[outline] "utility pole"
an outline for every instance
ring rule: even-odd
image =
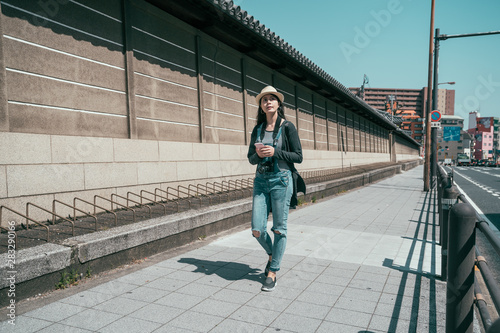
[[[432,95],[432,110],[428,109],[428,114],[429,116],[431,111],[437,109],[438,84],[438,75],[439,55],[440,41],[452,38],[473,37],[500,34],[500,31],[483,32],[475,33],[451,35],[440,34],[440,28],[436,29],[434,55],[434,81]],[[424,172],[424,182],[426,181],[425,172],[429,172],[428,178],[437,176],[437,154],[436,150],[437,144],[437,129],[432,127],[432,132],[426,129],[426,134],[431,133],[429,141],[426,136],[426,158],[427,156],[427,146],[428,142],[431,142],[432,158],[432,162],[427,165],[426,163],[426,168]],[[426,127],[430,122],[430,118],[426,118]],[[429,66],[429,78],[431,78],[432,74]],[[455,84],[455,82],[444,82],[447,84]],[[427,191],[426,187],[427,183],[424,183],[424,190]],[[432,22],[430,26],[434,26]],[[429,90],[428,95],[431,94]],[[430,103],[428,99],[428,106]],[[432,62],[428,65],[431,66]],[[431,17],[431,23],[433,20]],[[494,152],[496,154],[496,148]],[[427,157],[425,161],[427,162]]]
[[[438,94],[438,77],[439,47],[439,40],[438,38],[440,30],[438,27],[435,31],[434,58],[434,76],[433,80],[432,103],[432,111],[437,110]],[[430,178],[433,183],[437,174],[437,128],[432,126],[431,131],[431,167]]]
[[[430,33],[429,50],[429,57],[428,78],[427,99],[427,103],[425,115],[425,129],[426,135],[425,139],[424,168],[424,191],[430,191],[430,176],[431,170],[430,165],[431,157],[430,159],[431,147],[431,121],[430,117],[432,96],[432,81],[433,53],[434,31],[434,20],[435,4],[435,0],[432,0],[431,9]]]

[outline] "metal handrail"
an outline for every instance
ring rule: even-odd
[[[160,196],[160,198],[165,199],[165,202],[168,202],[168,192],[159,188],[155,188],[155,196]],[[179,211],[179,203],[177,201],[172,201],[176,204],[177,210],[178,213]],[[157,192],[162,192],[166,194],[167,196],[165,197],[161,195],[157,194]],[[156,197],[155,198],[156,200]]]
[[[138,202],[123,196],[119,195],[115,193],[112,193],[111,195],[111,199],[112,201],[114,196],[125,200],[127,201],[127,205],[124,207],[126,207],[134,212],[134,223],[135,221],[135,210],[130,207],[129,206],[129,201],[133,202],[134,203],[140,207],[145,206],[140,203]],[[151,208],[147,206],[146,207],[149,209],[150,217],[152,217]],[[118,203],[117,200],[116,203]]]
[[[73,200],[75,208],[77,200],[90,205],[94,207],[94,215],[98,215],[96,213],[96,207],[108,213],[110,213],[114,215],[115,217],[115,226],[117,226],[117,214],[111,210],[109,210],[103,207],[99,206],[94,203],[89,202],[83,199],[76,197]]]
[[[219,199],[219,205],[222,201],[222,196],[224,195],[228,196],[228,194],[223,193],[217,190],[215,185],[213,184],[215,183],[208,182],[207,181],[206,186],[208,189],[210,184],[212,186],[211,190],[211,194],[216,195]]]
[[[479,269],[487,287],[488,291],[495,306],[497,313],[500,313],[500,289],[485,259],[477,248],[475,249],[476,255],[476,265]]]
[[[249,185],[248,181],[245,179],[238,179],[237,178],[236,183],[240,182],[240,186],[242,191],[247,190],[248,190],[250,194],[252,193],[252,189]]]
[[[197,187],[198,191],[200,187],[204,187],[203,191],[204,190],[209,199],[210,204],[212,204],[212,198],[213,196],[217,196],[219,205],[221,202],[221,195],[220,193],[216,193],[215,188],[210,189],[210,192],[209,190],[209,186],[207,185],[211,184],[207,182],[205,185],[201,184],[198,184]]]
[[[246,183],[246,188],[248,188],[250,192],[251,195],[253,188],[253,183],[254,179],[252,178],[248,178],[246,179],[242,179],[241,181]]]
[[[194,191],[196,193],[196,197],[199,197],[200,201],[200,208],[202,204],[202,202],[201,197],[205,197],[209,199],[209,203],[211,206],[211,200],[210,196],[207,195],[199,192],[199,188],[196,184],[196,186],[193,184],[189,184],[188,187],[188,191],[189,193],[194,186],[193,192]]]
[[[63,202],[56,199],[54,199],[53,202],[53,211],[56,212],[56,203],[58,203],[68,207],[73,208],[73,221],[76,222],[76,211],[78,211],[85,214],[86,215],[91,217],[94,218],[95,222],[95,228],[96,232],[98,230],[97,223],[97,217],[86,212],[68,204]]]
[[[133,222],[136,222],[136,217],[135,210],[119,203],[118,202],[114,202],[111,198],[111,200],[103,197],[99,195],[95,195],[94,198],[94,203],[95,203],[97,198],[99,198],[103,200],[107,201],[111,203],[111,210],[113,210],[113,203],[117,205],[118,206],[123,207],[127,210],[131,210],[133,213]]]
[[[205,192],[206,193],[202,193],[198,195],[200,195],[208,197],[210,206],[212,203],[212,197],[208,194],[208,190],[206,186],[206,185],[201,184],[197,184],[196,186],[197,194],[199,193],[200,189],[200,187],[204,187],[203,186],[206,188],[201,188],[201,190]]]
[[[143,198],[155,204],[156,204],[160,205],[164,207],[164,214],[168,213],[167,212],[166,205],[158,201],[153,200],[148,198],[144,196],[143,197],[143,192],[151,195],[156,196],[155,194],[149,191],[145,190],[141,190],[140,193],[140,195],[138,195],[132,192],[128,192],[141,197],[141,204],[142,202],[142,198]],[[128,197],[128,194],[127,195]],[[156,200],[156,197],[155,198]]]
[[[484,298],[476,275],[474,273],[474,291],[475,303],[478,308],[480,313],[481,313],[482,322],[486,332],[489,328],[492,324],[492,322],[491,317],[488,311],[486,300]]]
[[[8,210],[26,219],[27,223],[25,228],[29,229],[29,222],[27,221],[31,221],[37,224],[42,227],[46,228],[47,230],[47,242],[51,241],[50,240],[49,233],[49,227],[27,216],[12,209],[5,206],[0,206],[0,221],[1,223],[2,209],[4,209]]]
[[[500,239],[493,231],[490,226],[488,222],[481,219],[478,219],[478,220],[476,224],[477,228],[483,233],[495,250],[500,257]]]
[[[181,185],[178,185],[177,190],[178,193],[181,193],[187,196],[182,198],[185,199],[189,202],[189,207],[191,210],[191,200],[187,199],[190,197],[190,193],[189,188],[186,187]],[[180,190],[183,189],[187,190],[187,192]],[[202,199],[198,198],[200,201],[200,207],[201,205],[201,200]]]
[[[27,221],[31,221],[38,225],[47,229],[47,242],[51,241],[50,240],[50,231],[49,227],[27,216],[14,210],[9,208],[5,206],[0,206],[0,222],[1,220],[1,213],[2,209],[6,209],[26,219],[27,225],[26,223],[26,228],[29,229],[29,222]]]
[[[72,236],[74,236],[74,222],[53,212],[30,202],[29,201],[26,205],[26,216],[29,217],[29,207],[30,205],[48,213],[52,214],[52,225],[56,224],[55,223],[55,218],[56,216],[72,224]]]
[[[2,217],[2,209],[4,208],[8,210],[9,210],[13,211],[7,207],[3,206],[0,206],[0,229],[2,229],[6,230],[7,234],[8,234],[13,231],[14,232],[15,242],[16,249],[17,249],[18,241],[16,228],[14,225],[14,230],[11,230],[2,226],[1,227]],[[15,222],[14,220],[14,224],[18,224]]]
[[[244,196],[244,192],[242,188],[240,188],[238,189],[237,183],[233,180],[229,180],[228,183],[230,187],[232,181],[234,184],[234,191],[240,192],[241,190],[242,196]]]
[[[149,212],[150,218],[152,218],[152,211],[151,207],[142,203],[142,197],[132,192],[127,192],[127,196],[125,197],[113,193],[111,196],[112,199],[113,197],[113,195],[123,199],[127,200],[127,206],[129,201],[130,201],[134,203],[140,207],[144,207],[148,208]],[[134,200],[129,198],[129,193],[133,194],[140,197],[141,198],[141,202],[138,202]]]
[[[194,186],[193,192],[194,192],[196,197],[201,196],[201,195],[198,190],[197,186],[196,186],[193,184],[189,184],[187,188],[188,188],[188,192],[191,193],[191,188],[193,188]]]
[[[224,190],[223,183],[213,182],[212,184],[214,189],[214,191],[217,186],[220,190],[220,192],[221,194],[225,192]],[[227,198],[227,203],[229,200],[229,193],[226,192]]]
[[[478,248],[475,246],[475,253],[476,257],[475,261],[475,265],[478,269],[485,283],[488,292],[494,304],[497,314],[500,314],[500,287],[493,275],[489,267],[485,258],[481,254]],[[485,236],[488,241],[498,254],[500,255],[500,239],[493,231],[489,225],[477,211],[475,211],[476,229],[479,229]],[[492,324],[490,314],[481,293],[479,286],[475,279],[474,284],[475,294],[479,294],[475,303],[479,311],[485,329],[487,332]],[[447,173],[441,166],[438,173],[438,185],[445,179],[448,179],[453,185],[453,168],[451,173]],[[462,202],[472,206],[471,204],[463,194],[457,196],[456,202]],[[438,206],[442,207],[442,202],[438,202]],[[443,190],[439,186],[438,189]],[[443,198],[439,197],[440,201]]]
[[[176,189],[171,187],[167,187],[166,191],[165,192],[167,195],[167,199],[168,201],[168,196],[170,195],[174,196],[174,200],[180,200],[180,198],[179,193],[175,194],[169,192],[170,188],[172,190],[176,190]]]
[[[168,195],[173,195],[179,202],[182,199],[179,194],[179,193],[178,189],[173,188],[171,187],[167,187],[167,192],[166,190],[167,196],[168,199]],[[170,189],[178,192],[177,193],[177,194],[170,193],[169,190]],[[189,210],[191,207],[191,201],[189,200],[187,200],[189,204]]]

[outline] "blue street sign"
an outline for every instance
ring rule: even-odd
[[[462,128],[458,127],[454,126],[455,127],[449,126],[445,127],[443,127],[443,140],[446,141],[460,141],[460,129]]]

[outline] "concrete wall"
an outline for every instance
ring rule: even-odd
[[[50,209],[54,198],[70,203],[76,195],[87,200],[97,194],[108,196],[112,193],[123,193],[186,184],[252,177],[254,170],[246,160],[247,145],[257,114],[256,96],[265,85],[273,84],[285,95],[285,114],[298,128],[304,151],[305,162],[298,169],[334,168],[390,161],[387,130],[251,59],[175,18],[140,0],[91,0],[80,3],[65,1],[27,1],[1,0],[0,30],[2,39],[0,53],[0,204],[24,213],[26,202],[32,202]],[[400,139],[398,158],[416,158],[415,149]],[[47,218],[47,214],[33,210],[29,215],[39,220]],[[1,223],[5,225],[9,219],[20,219],[4,211]],[[61,208],[62,215],[68,212]]]
[[[404,161],[416,159],[420,159],[420,148],[412,143],[405,140],[398,136],[395,136],[395,147],[396,157],[397,161]]]

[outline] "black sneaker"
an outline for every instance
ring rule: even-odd
[[[271,262],[269,260],[265,268],[265,275],[267,278],[268,272],[269,274]]]
[[[267,277],[261,289],[263,291],[269,292],[274,290],[276,285],[277,285],[277,279],[276,277],[274,281],[272,278],[268,277]]]

